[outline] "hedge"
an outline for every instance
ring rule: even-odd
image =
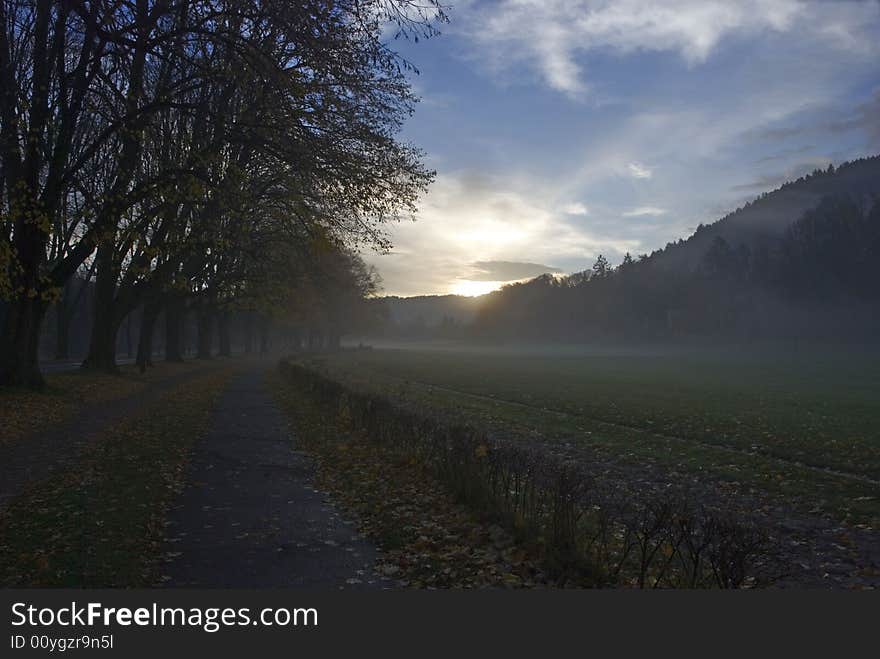
[[[563,583],[576,573],[598,586],[628,586],[642,588],[739,588],[767,583],[773,549],[768,533],[728,500],[706,502],[686,487],[629,483],[622,479],[598,478],[580,462],[549,451],[546,444],[527,442],[460,422],[439,411],[371,392],[357,391],[302,364],[282,360],[280,367],[282,374],[325,411],[365,438],[413,455],[423,462],[454,495],[477,511],[495,516],[514,530],[538,542],[554,574]]]

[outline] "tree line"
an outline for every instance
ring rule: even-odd
[[[80,282],[88,282],[92,304],[86,368],[113,370],[119,328],[137,310],[141,340],[150,343],[158,317],[166,319],[165,357],[180,360],[180,328],[185,314],[194,314],[204,349],[215,326],[238,310],[292,318],[309,314],[323,341],[334,342],[352,299],[375,290],[376,278],[356,255],[358,246],[388,247],[382,224],[411,213],[434,174],[423,165],[421,152],[397,137],[416,100],[405,75],[410,65],[388,43],[389,26],[402,37],[428,37],[445,17],[438,3],[397,0],[0,0],[0,295],[1,299],[0,383],[40,386],[39,341],[47,310],[52,304],[64,315]]]
[[[716,234],[695,269],[677,269],[664,262],[662,251],[634,258],[628,253],[616,268],[601,254],[591,269],[562,278],[547,275],[524,283],[510,285],[486,297],[468,334],[473,337],[501,337],[533,340],[552,339],[656,339],[680,337],[773,338],[859,338],[875,341],[880,324],[880,285],[875,271],[880,258],[880,200],[859,201],[847,196],[828,196],[786,228],[780,236],[767,235],[750,243],[733,243]]]

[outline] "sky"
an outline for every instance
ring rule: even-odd
[[[816,168],[880,152],[880,2],[835,0],[674,0],[647,2],[632,0],[449,0],[451,22],[441,27],[442,35],[417,42],[394,41],[392,45],[420,71],[409,78],[421,100],[400,137],[424,150],[427,165],[437,171],[436,180],[420,202],[416,222],[405,220],[390,226],[391,252],[363,256],[380,271],[385,295],[477,294],[545,272],[570,273],[589,268],[600,253],[616,265],[626,253],[648,253],[693,232],[698,224],[712,222],[757,195]]]

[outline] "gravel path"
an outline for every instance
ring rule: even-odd
[[[313,464],[305,454],[297,451],[287,421],[266,389],[264,369],[253,369],[234,379],[214,409],[212,430],[197,444],[189,469],[186,486],[170,514],[162,582],[173,587],[250,587],[381,588],[382,581],[373,574],[376,548],[358,534],[353,522],[343,519],[326,497],[312,487]]]

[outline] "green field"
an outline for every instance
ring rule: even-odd
[[[436,407],[510,433],[511,441],[525,434],[568,445],[589,447],[594,453],[619,464],[647,466],[659,473],[689,472],[723,485],[726,489],[771,496],[798,509],[860,526],[880,524],[880,360],[876,353],[847,353],[825,349],[743,350],[536,348],[484,349],[460,346],[412,346],[369,350],[352,350],[308,359],[313,365],[347,383]]]

